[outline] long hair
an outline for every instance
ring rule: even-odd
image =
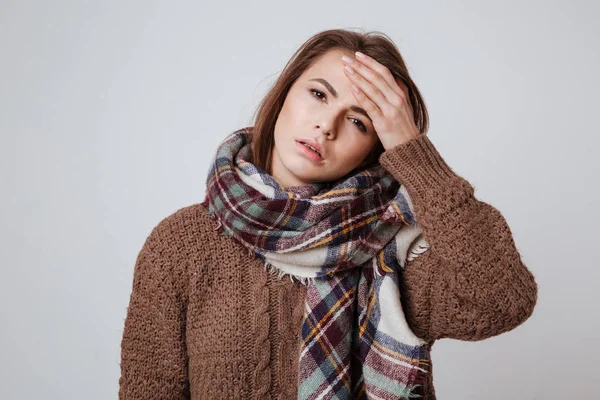
[[[397,47],[388,36],[378,31],[364,32],[358,32],[342,29],[332,29],[319,32],[303,43],[294,53],[275,82],[269,90],[257,108],[253,116],[254,123],[252,155],[254,164],[271,174],[270,170],[274,143],[274,128],[279,114],[289,90],[298,77],[324,54],[333,49],[348,51],[352,53],[359,51],[373,58],[389,69],[393,76],[401,79],[407,85],[410,102],[414,111],[415,124],[421,134],[427,133],[429,123],[428,113],[423,98],[409,74],[405,63]],[[379,139],[374,147],[361,164],[349,174],[355,173],[358,169],[368,168],[379,162],[379,157],[385,150]]]

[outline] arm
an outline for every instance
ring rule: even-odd
[[[185,273],[179,269],[180,263],[176,261],[175,245],[167,243],[174,241],[167,222],[158,225],[149,236],[138,255],[134,270],[133,285],[123,332],[121,347],[121,376],[119,380],[119,400],[179,399],[189,399],[187,368],[187,355],[185,337]]]
[[[442,338],[450,338],[473,341],[485,339],[513,329],[530,317],[537,301],[537,285],[532,274],[523,263],[505,219],[497,209],[474,196],[474,188],[464,179],[454,173],[442,158],[426,135],[420,136],[386,151],[380,157],[381,165],[404,185],[412,199],[417,222],[422,227],[424,237],[430,245],[430,249],[405,265],[402,282],[403,304],[407,319],[416,335],[430,341]]]

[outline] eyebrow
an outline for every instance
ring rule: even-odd
[[[310,81],[316,81],[320,83],[325,86],[335,99],[339,97],[337,92],[330,83],[326,80],[322,78],[312,78],[314,79],[310,79]],[[372,120],[364,109],[360,107],[353,105],[352,104],[349,108],[354,111],[363,115],[367,118],[372,122]]]

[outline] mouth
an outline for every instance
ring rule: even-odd
[[[318,151],[308,144],[305,143],[301,141],[296,141],[296,144],[299,151],[308,158],[313,161],[318,162],[323,161],[324,159]]]

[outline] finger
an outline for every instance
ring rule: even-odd
[[[390,103],[388,102],[386,98],[381,91],[376,88],[369,82],[363,77],[355,71],[349,66],[345,66],[344,70],[346,75],[360,90],[364,94],[379,108],[380,112],[386,113],[391,107]]]
[[[403,92],[407,98],[409,97],[409,93],[407,85],[404,82],[400,77],[394,76],[394,79],[397,84]]]
[[[354,83],[352,90],[353,94],[359,103],[365,110],[369,116],[372,122],[377,119],[383,117],[381,109]]]
[[[383,65],[373,58],[367,55],[362,55],[365,57],[359,57],[357,51],[357,56],[355,59],[361,64],[369,68],[378,73],[387,84],[390,89],[395,93],[399,95],[405,93],[401,88],[397,86],[397,81],[394,76],[388,68]]]
[[[386,80],[377,72],[367,66],[357,62],[354,62],[346,66],[353,69],[358,76],[356,76],[356,84],[361,83],[360,87],[384,112],[400,105],[401,99],[399,95],[394,91],[390,87]],[[369,84],[372,88],[365,87],[365,83]],[[345,75],[350,75],[347,71]]]
[[[405,103],[413,110],[412,104],[411,104],[408,86],[406,84],[402,79],[403,78],[397,77],[395,76],[394,78],[400,89],[403,91],[404,95]]]

